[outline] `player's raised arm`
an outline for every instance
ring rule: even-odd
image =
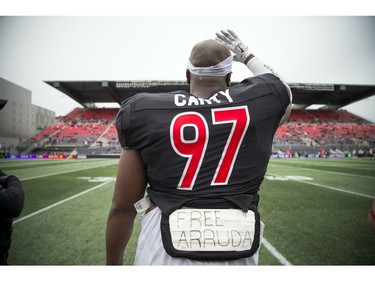
[[[289,116],[291,111],[292,101],[292,93],[289,86],[279,74],[272,68],[268,65],[264,63],[261,59],[255,56],[249,48],[237,35],[234,31],[227,29],[229,30],[223,30],[216,32],[217,40],[227,46],[227,47],[234,55],[232,60],[245,64],[254,75],[259,75],[263,74],[270,73],[278,77],[282,81],[286,88],[289,94],[290,98],[290,104],[286,110],[284,115],[280,122],[280,125],[286,121]]]

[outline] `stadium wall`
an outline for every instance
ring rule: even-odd
[[[55,112],[33,104],[31,102],[32,92],[20,86],[1,78],[0,79],[0,98],[8,101],[4,108],[0,112],[0,145],[1,143],[0,151],[10,146],[16,146],[22,139],[26,139],[31,137],[37,133],[39,129],[49,126],[54,122],[55,116]]]

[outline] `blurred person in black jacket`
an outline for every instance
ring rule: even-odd
[[[11,243],[11,239],[13,218],[15,218],[20,215],[24,205],[24,193],[21,182],[17,177],[12,175],[8,175],[0,170],[0,265],[7,265],[8,250],[9,250]],[[6,100],[0,100],[0,110],[6,105]]]
[[[4,172],[0,171],[0,265],[6,265],[7,263],[8,251],[10,247],[11,243],[11,239],[13,218],[18,217],[21,213],[24,203],[24,194],[23,189],[21,183],[18,178],[12,175],[7,176]]]

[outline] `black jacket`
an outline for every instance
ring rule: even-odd
[[[14,218],[18,217],[21,213],[24,203],[24,192],[21,183],[17,177],[13,176],[8,176],[0,170],[0,254],[5,252],[9,249],[11,242],[11,236],[12,222]]]

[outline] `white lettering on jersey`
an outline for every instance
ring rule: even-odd
[[[233,103],[233,101],[229,94],[229,90],[227,88],[224,93],[224,91],[220,91],[219,94],[221,94],[225,96],[231,104],[232,101]]]
[[[182,94],[176,94],[174,97],[175,105],[178,106],[182,106],[186,105],[186,96]]]
[[[197,98],[194,96],[190,96],[188,102],[188,106],[195,105],[199,105],[199,103],[198,98]]]
[[[217,103],[215,104],[220,104],[222,101],[218,98],[220,95],[225,97],[228,101],[230,103],[234,102],[229,93],[229,89],[224,90],[226,91],[220,91],[209,98],[205,99],[193,96],[187,96],[183,94],[176,94],[174,97],[174,101],[176,106],[180,107],[185,106],[192,106],[208,104],[212,104]]]

